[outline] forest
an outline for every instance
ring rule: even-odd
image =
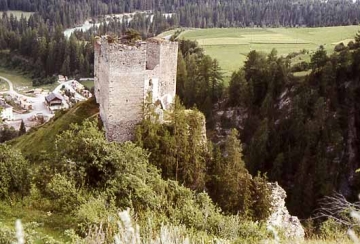
[[[304,218],[310,217],[318,206],[318,200],[338,190],[351,199],[356,200],[359,189],[358,183],[359,179],[355,171],[359,166],[359,116],[357,112],[360,104],[359,71],[359,52],[360,38],[357,34],[355,41],[348,46],[340,45],[330,57],[321,46],[312,56],[311,62],[307,65],[311,72],[308,76],[300,77],[293,76],[289,58],[278,57],[275,49],[268,54],[251,51],[247,57],[244,67],[233,73],[228,87],[224,88],[221,76],[221,71],[216,61],[203,54],[202,49],[190,41],[180,41],[180,50],[178,66],[177,93],[187,107],[195,106],[204,113],[207,119],[207,129],[212,141],[219,142],[224,134],[229,134],[230,128],[238,128],[244,148],[244,158],[247,168],[252,175],[266,171],[270,181],[278,181],[289,193],[288,205],[293,213]],[[231,116],[227,115],[227,111],[231,111]]]
[[[346,0],[331,0],[325,1],[317,0],[313,1],[301,0],[282,0],[274,1],[268,0],[252,1],[234,1],[228,0],[222,1],[192,0],[183,1],[171,0],[163,2],[155,0],[150,1],[132,0],[63,0],[57,1],[35,0],[0,0],[0,11],[5,10],[18,10],[39,12],[41,16],[51,24],[61,24],[66,27],[81,23],[87,18],[101,15],[119,13],[129,13],[138,10],[143,10],[156,11],[164,13],[174,13],[173,20],[175,26],[203,28],[219,27],[250,26],[287,26],[291,27],[300,26],[319,26],[342,25],[356,24],[360,16],[360,4],[358,1]]]

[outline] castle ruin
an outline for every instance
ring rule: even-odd
[[[143,119],[143,108],[145,103],[149,98],[151,103],[159,105],[161,109],[168,110],[175,97],[178,47],[178,42],[172,42],[159,38],[151,38],[144,42],[138,42],[134,45],[127,45],[111,41],[106,37],[102,37],[97,40],[95,44],[95,59],[94,63],[95,83],[95,94],[97,103],[100,105],[100,116],[104,125],[107,139],[110,141],[122,142],[134,139],[135,126]]]

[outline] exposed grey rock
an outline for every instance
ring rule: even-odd
[[[276,183],[269,183],[269,188],[270,186],[272,192],[271,196],[272,200],[271,204],[272,206],[271,210],[271,214],[267,222],[268,225],[275,227],[284,233],[285,237],[291,239],[296,239],[301,240],[304,238],[305,234],[304,230],[299,220],[296,216],[291,216],[288,211],[285,205],[286,191],[280,186]]]

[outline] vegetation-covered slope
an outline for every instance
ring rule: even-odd
[[[26,227],[26,240],[30,243],[49,240],[74,243],[87,243],[91,242],[104,243],[98,239],[100,235],[106,243],[113,242],[117,227],[117,210],[129,207],[134,210],[139,224],[145,231],[143,237],[147,240],[158,234],[161,225],[179,226],[183,230],[182,235],[189,235],[196,244],[201,240],[213,240],[218,239],[256,243],[268,237],[263,222],[255,223],[250,220],[252,215],[247,213],[248,208],[260,210],[259,206],[265,207],[264,214],[268,212],[265,196],[260,198],[258,193],[254,198],[246,194],[246,201],[242,201],[243,187],[237,182],[232,181],[231,164],[236,163],[244,171],[241,152],[241,146],[235,135],[231,139],[235,143],[229,143],[228,151],[232,155],[222,157],[230,165],[225,172],[226,179],[219,174],[220,179],[228,183],[226,190],[234,190],[232,200],[226,212],[235,212],[234,214],[224,215],[205,192],[198,193],[180,185],[172,179],[162,179],[159,169],[153,166],[156,162],[149,162],[149,153],[131,142],[121,144],[107,142],[102,131],[98,127],[97,121],[85,120],[97,113],[97,108],[92,101],[80,104],[42,127],[19,138],[11,143],[15,146],[0,145],[0,167],[4,169],[0,173],[1,188],[0,195],[2,219],[0,217],[0,243],[10,243],[15,233],[11,229],[11,220],[22,217]],[[170,129],[166,134],[166,126],[161,130],[171,142],[189,132],[188,141],[192,138],[192,130],[186,131],[187,125],[178,123],[177,128],[183,131],[179,134],[172,134]],[[256,182],[249,178],[243,179],[254,186],[245,189],[266,193],[266,183],[260,176]],[[198,152],[179,147],[176,155],[163,155],[180,159],[178,156],[188,152],[190,157],[195,157]],[[20,148],[28,157],[27,161],[14,147]],[[238,206],[245,207],[240,215],[235,211]],[[20,204],[26,215],[16,212]],[[256,219],[263,221],[265,216],[256,216]],[[75,122],[83,125],[74,124],[68,125]],[[59,226],[54,228],[54,222]],[[50,219],[54,213],[54,220]],[[160,125],[153,124],[154,128]],[[46,154],[41,150],[47,150]]]
[[[27,157],[32,158],[38,157],[43,154],[52,154],[55,150],[55,145],[56,135],[57,135],[66,130],[69,129],[70,124],[75,123],[81,124],[85,119],[92,118],[97,120],[97,115],[99,110],[94,98],[89,100],[78,104],[67,112],[58,112],[54,118],[50,122],[38,127],[33,128],[29,132],[22,136],[13,140],[9,144],[18,149]]]

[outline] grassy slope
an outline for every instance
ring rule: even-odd
[[[219,60],[221,66],[227,75],[230,75],[232,71],[236,70],[243,65],[247,54],[252,50],[270,52],[273,48],[277,49],[279,55],[286,55],[292,52],[296,52],[306,48],[310,53],[316,50],[320,45],[324,45],[328,52],[332,52],[335,44],[344,41],[346,45],[348,41],[354,38],[355,34],[360,30],[360,26],[341,26],[339,27],[305,28],[237,28],[193,29],[187,30],[181,34],[180,38],[184,38],[192,40],[197,40],[204,49],[207,54]],[[301,57],[302,60],[309,60],[310,56],[309,55]],[[294,62],[299,62],[299,60],[294,60]]]
[[[8,202],[0,202],[0,225],[4,226],[11,231],[15,231],[15,221],[20,218],[25,229],[25,233],[30,234],[36,232],[33,236],[35,243],[46,243],[43,238],[50,237],[57,241],[63,242],[64,241],[68,241],[68,239],[64,234],[65,230],[73,228],[77,228],[75,227],[73,219],[69,216],[62,214],[46,213],[48,212],[41,211],[34,209],[30,206],[19,202],[11,206],[10,206]]]
[[[75,228],[74,223],[70,216],[62,214],[52,214],[34,209],[25,199],[25,202],[20,202],[14,203],[10,206],[8,202],[0,202],[0,225],[4,226],[14,232],[15,219],[21,219],[25,227],[29,224],[32,226],[31,229],[24,229],[28,233],[36,231],[35,243],[45,243],[46,236],[50,236],[61,243],[69,240],[64,234],[65,229]],[[71,123],[81,123],[84,119],[94,117],[98,112],[98,106],[94,99],[89,100],[78,104],[75,107],[66,112],[60,113],[50,122],[33,130],[18,138],[8,143],[12,145],[16,148],[21,150],[25,156],[36,160],[44,151],[51,152],[54,150],[54,142],[57,135],[68,128]],[[36,222],[35,227],[32,223]]]
[[[12,81],[15,90],[18,90],[19,87],[31,87],[32,85],[32,80],[28,77],[24,75],[20,74],[21,73],[15,70],[10,70],[3,67],[0,67],[0,76],[2,76]]]
[[[68,128],[71,123],[81,123],[84,119],[92,117],[98,113],[98,106],[95,101],[95,99],[91,99],[80,103],[65,113],[57,114],[52,121],[44,125],[34,129],[24,135],[9,142],[12,145],[16,148],[21,150],[23,154],[27,157],[35,158],[44,151],[48,152],[52,152],[54,149],[54,143],[57,135]]]
[[[8,79],[13,83],[14,87],[15,90],[20,93],[24,93],[25,91],[30,90],[33,88],[41,88],[46,89],[51,91],[57,87],[58,83],[48,84],[35,87],[32,84],[32,80],[29,76],[24,74],[20,71],[18,70],[10,69],[3,67],[2,68],[0,64],[0,76],[2,76]],[[9,89],[8,88],[7,84],[6,87],[2,86],[0,82],[0,91],[2,91],[4,87],[5,88]]]

